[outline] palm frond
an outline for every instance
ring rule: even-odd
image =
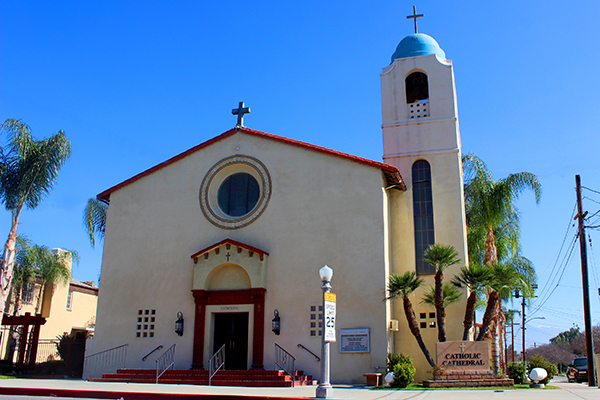
[[[83,215],[83,222],[85,230],[90,240],[92,247],[94,247],[96,240],[96,235],[103,239],[105,233],[107,212],[108,210],[108,205],[94,198],[90,198],[87,203]]]

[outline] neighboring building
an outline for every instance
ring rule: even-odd
[[[87,337],[93,336],[94,331],[99,288],[92,282],[83,282],[71,278],[68,284],[47,285],[45,294],[39,280],[23,285],[21,292],[22,305],[20,315],[30,314],[35,316],[39,298],[40,299],[39,312],[46,319],[46,323],[41,326],[40,337],[42,341],[56,340],[58,336],[65,334],[74,335],[79,332],[85,332]],[[1,340],[2,358],[5,358],[9,340],[9,326],[2,326],[2,335]],[[15,291],[14,286],[6,306],[6,315],[15,315]],[[39,350],[38,359],[43,356],[43,352]],[[68,265],[69,271],[72,265]]]
[[[383,302],[389,274],[416,270],[427,284],[412,300],[425,342],[435,358],[435,309],[420,304],[421,295],[433,282],[432,268],[422,262],[422,251],[433,242],[454,245],[463,261],[466,257],[466,233],[459,129],[452,64],[431,36],[416,34],[403,39],[381,76],[383,111],[384,164],[240,126],[238,126],[99,194],[98,198],[110,204],[108,211],[94,352],[128,344],[128,368],[152,368],[159,351],[142,361],[143,357],[159,346],[176,345],[176,368],[207,368],[209,358],[222,344],[226,344],[228,369],[273,369],[275,342],[296,356],[296,367],[319,378],[319,362],[305,348],[320,356],[322,327],[321,292],[318,271],[325,263],[334,269],[332,285],[337,297],[337,342],[331,346],[332,383],[364,382],[363,373],[385,369],[387,352],[410,354],[416,364],[418,381],[428,377],[430,369],[406,323],[401,302]],[[461,340],[464,302],[447,309],[448,340]],[[271,320],[276,310],[281,318],[281,334],[271,332]],[[175,334],[175,322],[180,311],[185,319],[183,336]],[[460,264],[444,272],[447,280],[460,269]]]

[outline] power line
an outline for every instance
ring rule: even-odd
[[[548,290],[550,284],[550,280],[552,277],[557,266],[565,244],[569,232],[573,226],[572,222],[577,208],[577,204],[575,202],[570,219],[569,217],[567,228],[560,247],[555,260],[551,271],[546,282],[542,288],[539,295],[541,297],[543,297],[546,290]]]
[[[556,284],[552,290],[547,294],[545,298],[539,306],[529,313],[530,317],[531,316],[538,312],[546,303],[554,292],[558,287],[566,269],[569,264],[570,260],[576,244],[578,235],[575,235],[570,245],[570,249],[563,262],[563,267],[561,271]]]
[[[587,187],[583,186],[580,187],[583,189],[585,189],[595,193],[600,194],[600,191],[597,191]]]

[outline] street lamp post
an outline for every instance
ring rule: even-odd
[[[329,398],[333,397],[333,389],[330,383],[330,343],[325,338],[326,321],[323,317],[322,338],[321,365],[321,378],[320,383],[316,389],[316,398]],[[319,274],[322,282],[323,300],[322,298],[323,312],[323,316],[325,313],[325,301],[326,293],[330,293],[332,288],[330,281],[333,275],[333,270],[328,266],[326,265],[319,270]]]

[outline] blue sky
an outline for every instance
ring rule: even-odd
[[[402,1],[309,1],[301,2],[274,2],[123,1],[83,2],[2,1],[0,10],[0,119],[23,119],[39,139],[64,129],[72,144],[72,156],[61,172],[56,187],[38,209],[24,212],[19,230],[38,244],[77,250],[82,260],[72,273],[77,280],[97,280],[100,270],[102,247],[91,248],[82,228],[82,212],[87,199],[124,180],[233,127],[237,121],[230,111],[242,100],[253,110],[245,120],[245,126],[376,160],[382,158],[380,74],[400,40],[413,31],[412,21],[404,18],[411,13],[413,3]],[[418,3],[419,31],[433,36],[454,63],[463,153],[473,152],[483,159],[499,180],[512,172],[528,171],[537,175],[544,186],[541,204],[535,205],[531,193],[521,197],[523,254],[533,261],[539,274],[540,297],[532,305],[533,317],[546,317],[528,323],[527,346],[543,342],[576,324],[583,328],[581,281],[578,247],[568,263],[561,261],[575,232],[570,228],[575,200],[575,175],[580,173],[584,187],[599,191],[600,76],[596,72],[600,63],[598,26],[600,3],[593,1],[555,1],[453,2],[424,0]],[[600,240],[597,230],[590,229],[590,287],[594,326],[600,323],[599,274],[594,251]],[[600,194],[585,190],[584,208],[592,214],[600,208]],[[9,212],[0,212],[0,235],[9,233]],[[565,249],[558,253],[567,231]],[[520,332],[514,344],[520,349]]]

